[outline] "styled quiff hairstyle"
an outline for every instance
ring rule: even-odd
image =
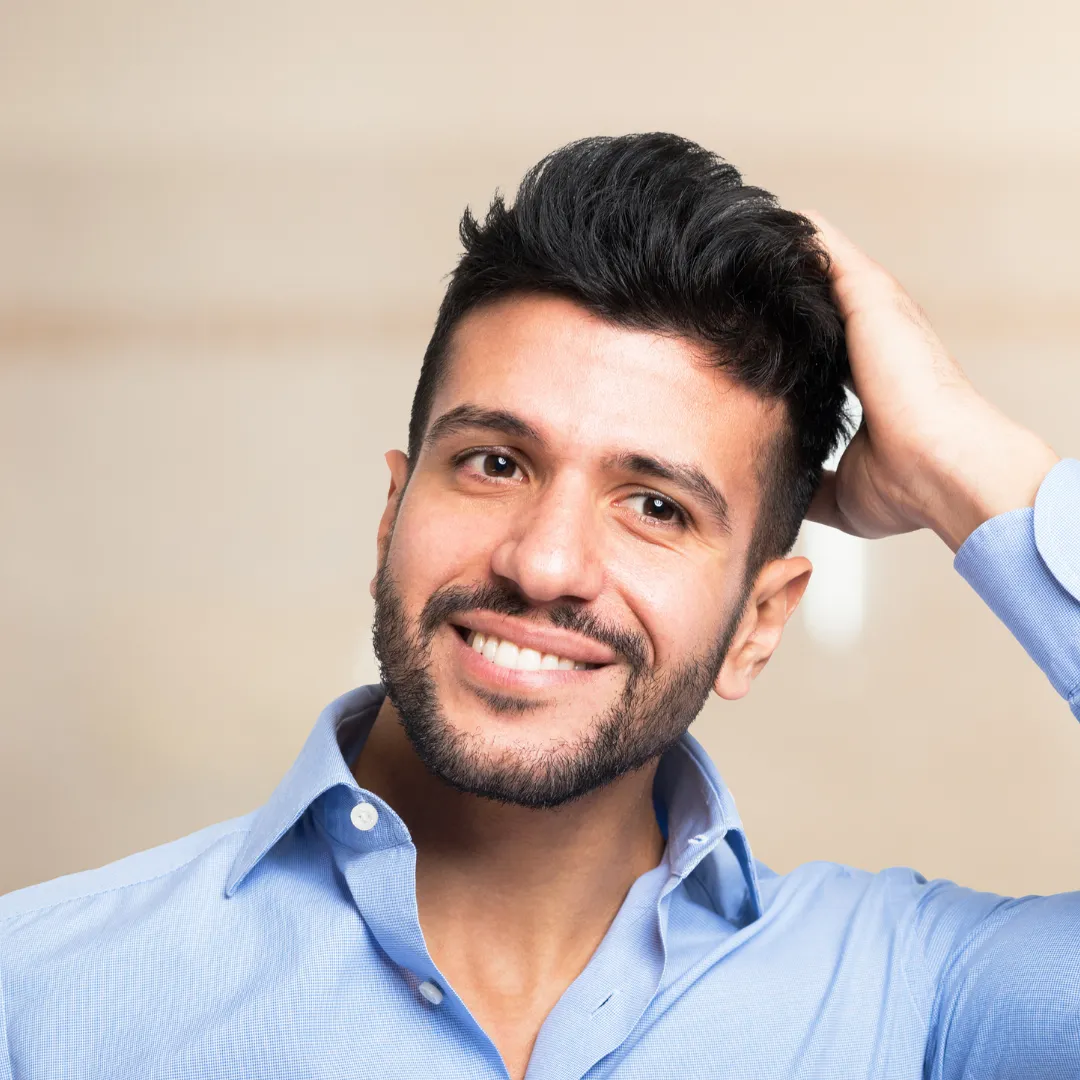
[[[736,168],[697,144],[669,133],[585,138],[554,151],[527,172],[511,206],[497,192],[482,223],[467,208],[459,226],[464,252],[450,278],[425,355],[412,406],[409,431],[409,466],[417,462],[437,389],[445,372],[452,330],[469,311],[514,294],[556,294],[618,326],[682,336],[700,346],[714,364],[764,398],[784,402],[787,421],[757,465],[762,494],[745,572],[748,583],[766,561],[789,552],[822,474],[822,466],[846,429],[844,380],[850,377],[842,323],[830,292],[828,258],[809,219],[780,207],[771,193],[745,184]]]

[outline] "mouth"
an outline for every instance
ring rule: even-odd
[[[494,667],[510,671],[534,672],[549,671],[586,671],[593,670],[609,665],[579,660],[552,652],[545,652],[514,641],[510,638],[487,634],[456,624],[450,624],[465,646]]]

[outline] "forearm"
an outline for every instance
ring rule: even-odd
[[[980,398],[957,410],[940,445],[929,448],[918,470],[924,477],[923,523],[936,532],[955,553],[974,531],[990,519],[1013,510],[1032,507],[1042,481],[1061,459],[1040,437],[1000,413],[992,404]]]

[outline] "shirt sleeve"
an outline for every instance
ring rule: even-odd
[[[957,552],[953,565],[1005,624],[1069,704],[1074,715],[1080,720],[1080,460],[1064,459],[1047,474],[1038,490],[1034,507],[1013,510],[986,521],[970,535]]]
[[[931,1080],[1074,1080],[1080,1076],[1080,892],[1012,899],[974,892],[949,882],[938,881],[928,884],[916,908],[913,926],[930,1004],[929,1034],[925,1059],[925,1075]]]
[[[931,1006],[925,1073],[936,1080],[1002,1080],[1024,1076],[1025,1080],[1062,1080],[1080,1077],[1080,892],[1012,899],[979,893],[940,880],[927,885],[914,909],[913,932]],[[1080,720],[1080,460],[1063,460],[1049,472],[1038,490],[1034,506],[995,516],[975,530],[957,552],[954,565],[1025,648]]]

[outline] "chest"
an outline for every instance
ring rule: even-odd
[[[642,1008],[632,994],[635,973],[628,965],[608,997],[597,1002],[570,988],[534,1031],[537,1017],[475,1016],[450,988],[437,1003],[421,992],[421,980],[374,954],[315,965],[311,956],[281,952],[259,964],[237,970],[212,993],[177,970],[163,972],[158,994],[134,1000],[54,974],[47,997],[66,1002],[65,1039],[46,1038],[45,1017],[16,1018],[9,1032],[17,1075],[29,1078],[186,1077],[344,1080],[368,1075],[387,1080],[411,1080],[428,1075],[475,1080],[648,1077],[652,1080],[740,1076],[833,1077],[841,1060],[847,1077],[920,1077],[925,1036],[903,984],[892,977],[888,965],[845,970],[793,956],[790,966],[735,951],[717,957],[698,950],[696,962],[679,965]]]

